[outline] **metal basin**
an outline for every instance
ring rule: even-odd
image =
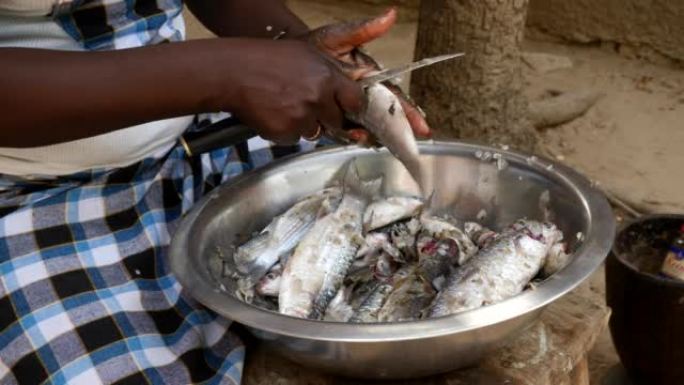
[[[388,193],[416,192],[416,188],[402,166],[385,151],[366,150],[355,147],[336,147],[285,159],[220,187],[196,205],[183,221],[170,246],[171,266],[177,278],[190,295],[221,315],[245,325],[255,336],[286,357],[298,363],[349,377],[372,378],[406,378],[430,375],[474,364],[486,353],[533,321],[544,307],[581,283],[601,264],[610,249],[614,235],[613,213],[603,195],[591,186],[588,181],[570,169],[546,160],[538,160],[519,153],[470,144],[446,142],[427,142],[420,145],[426,167],[431,171],[430,190],[435,189],[435,208],[446,210],[466,221],[486,213],[485,224],[499,228],[519,218],[551,219],[560,227],[574,252],[571,263],[536,288],[497,304],[447,317],[411,322],[376,324],[345,324],[298,319],[263,310],[244,303],[232,296],[235,283],[221,274],[222,258],[236,241],[244,240],[246,235],[261,228],[298,199],[321,188],[335,176],[346,161],[355,158],[362,177],[385,176],[385,188]],[[478,159],[487,152],[506,160],[507,166],[500,170],[495,161]]]

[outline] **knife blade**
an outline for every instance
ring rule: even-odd
[[[464,56],[466,53],[453,53],[426,58],[416,61],[401,65],[401,66],[381,71],[373,75],[363,78],[358,81],[364,87],[391,79],[405,73],[414,71],[421,68],[445,61]]]

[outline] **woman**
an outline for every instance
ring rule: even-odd
[[[182,0],[0,0],[0,313],[0,383],[138,384],[239,383],[244,353],[240,341],[228,331],[229,324],[185,295],[170,273],[165,251],[181,216],[208,190],[257,165],[255,152],[249,153],[245,145],[188,158],[177,143],[183,131],[200,129],[213,111],[230,111],[266,139],[283,144],[296,143],[301,137],[316,140],[324,130],[340,130],[344,112],[361,109],[361,91],[353,79],[375,69],[354,48],[381,35],[391,27],[397,15],[392,10],[374,20],[329,26],[312,32],[278,0],[187,0],[187,5],[203,24],[221,38],[183,43]],[[405,104],[417,135],[430,133],[417,111]],[[355,140],[365,140],[364,130],[351,130],[348,135]],[[270,156],[281,153],[267,148],[256,151]]]

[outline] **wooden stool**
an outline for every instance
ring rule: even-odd
[[[602,297],[587,295],[586,290],[579,289],[565,296],[546,308],[538,320],[519,335],[484,359],[478,366],[432,377],[405,381],[383,381],[378,384],[427,385],[490,385],[494,384],[557,385],[589,385],[587,354],[607,324],[610,312],[605,305]],[[244,385],[332,385],[371,384],[376,382],[345,379],[317,372],[313,370],[290,362],[258,346],[249,346],[243,381]]]

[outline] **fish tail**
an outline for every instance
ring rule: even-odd
[[[315,299],[312,305],[312,308],[308,318],[318,320],[322,319],[328,306],[331,301],[335,296],[337,294],[337,290],[332,289],[328,289],[322,291]]]
[[[351,161],[346,170],[345,170],[343,190],[344,193],[351,193],[365,198],[370,201],[380,196],[384,178],[382,177],[365,181],[360,178],[358,168],[355,161]]]

